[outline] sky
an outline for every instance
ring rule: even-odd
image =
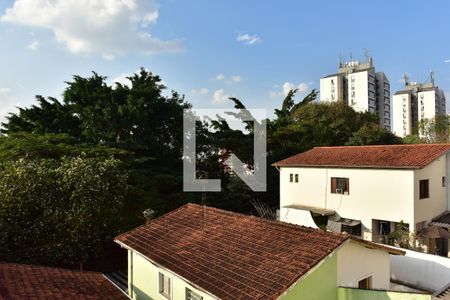
[[[280,106],[286,92],[292,88],[299,88],[298,100],[314,88],[318,89],[320,77],[336,72],[340,53],[346,59],[364,59],[364,49],[368,49],[377,70],[385,72],[391,83],[391,94],[402,88],[402,75],[408,73],[412,81],[427,81],[430,69],[434,70],[437,85],[445,91],[450,101],[450,2],[446,0],[426,1],[405,0],[393,1],[294,1],[282,0],[276,1],[144,0],[0,0],[0,121],[18,106],[26,107],[35,103],[34,95],[52,96],[60,99],[66,84],[74,75],[87,76],[93,71],[108,77],[108,82],[126,82],[125,77],[143,67],[160,76],[168,88],[185,95],[187,100],[196,108],[228,108],[233,105],[226,98],[232,96],[241,99],[248,108],[265,108],[270,116]]]

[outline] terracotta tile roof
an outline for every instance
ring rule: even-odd
[[[348,239],[348,236],[329,233],[319,230],[276,221],[272,221],[192,204],[188,204],[180,208],[116,238],[118,243],[139,253],[155,263],[170,270],[211,294],[221,299],[273,299],[278,297],[307,272]],[[202,215],[204,215],[204,228],[202,224]]]
[[[130,299],[107,280],[101,273],[91,272],[81,272],[64,269],[30,265],[17,264],[0,262],[0,299],[4,300],[23,299],[45,300],[52,299],[78,299],[82,300],[113,299]]]
[[[328,147],[316,147],[310,150],[290,157],[273,164],[273,166],[286,167],[292,166],[319,167],[327,167],[382,168],[398,168],[415,169],[424,167],[450,150],[450,144],[417,144],[413,145],[388,145],[366,146],[350,146]]]

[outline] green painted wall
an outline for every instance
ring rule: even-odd
[[[338,300],[357,300],[361,299],[368,300],[431,300],[431,295],[417,294],[413,293],[393,292],[386,291],[364,290],[360,289],[344,288],[338,288]]]
[[[337,288],[336,284],[337,282],[337,255],[334,254],[323,261],[313,272],[308,275],[284,295],[278,298],[284,300],[337,300]]]
[[[186,287],[202,296],[204,300],[215,300],[216,298],[199,290],[192,286],[181,278],[170,272],[162,269],[156,266],[140,255],[129,250],[129,271],[128,275],[129,285],[129,294],[133,300],[168,300],[159,293],[158,284],[159,277],[158,275],[160,272],[171,279],[171,291],[173,300],[185,300]]]

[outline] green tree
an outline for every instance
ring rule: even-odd
[[[76,157],[61,160],[21,160],[2,164],[0,171],[0,237],[0,257],[5,260],[56,265],[66,264],[71,265],[84,262],[100,253],[106,244],[118,233],[122,223],[121,213],[127,192],[127,176],[118,160]]]
[[[402,139],[396,136],[392,133],[383,127],[382,127],[377,124],[365,124],[357,131],[352,135],[346,143],[346,145],[374,145],[397,144],[402,144]]]

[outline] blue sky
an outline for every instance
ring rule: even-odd
[[[33,103],[35,94],[60,97],[66,82],[75,74],[86,76],[93,70],[111,79],[119,79],[143,66],[161,76],[168,87],[186,95],[186,99],[197,108],[223,108],[231,105],[223,99],[231,95],[238,97],[249,107],[268,109],[270,115],[274,108],[279,107],[283,98],[283,87],[301,87],[299,98],[313,88],[318,88],[320,76],[336,72],[339,53],[347,57],[352,53],[354,58],[363,58],[365,48],[369,49],[378,71],[384,71],[391,82],[391,92],[401,88],[402,73],[408,72],[412,80],[426,81],[430,69],[434,69],[437,84],[450,96],[450,21],[448,17],[450,2],[446,1],[364,1],[223,1],[198,0],[192,1],[170,0],[49,0],[0,0],[0,120],[17,105],[27,106]]]

